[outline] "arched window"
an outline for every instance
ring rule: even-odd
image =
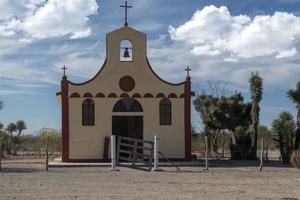
[[[85,126],[94,126],[95,124],[95,108],[94,101],[91,99],[85,99],[82,104],[82,125]]]
[[[121,40],[120,47],[120,61],[126,62],[130,62],[133,61],[133,52],[132,43],[128,40],[123,40],[122,42]]]
[[[165,98],[160,101],[159,109],[160,119],[160,125],[171,125],[172,117],[171,118],[172,114],[172,105],[171,101],[167,98]]]
[[[143,109],[141,105],[137,100],[130,98],[127,98],[120,100],[115,104],[113,108],[113,112],[143,112]]]

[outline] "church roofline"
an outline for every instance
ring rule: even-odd
[[[133,28],[134,27],[128,26],[124,26],[122,27],[107,33],[107,35],[109,35],[119,31],[123,29],[128,29],[133,31],[139,34],[147,35],[145,33]]]
[[[157,75],[151,66],[151,65],[147,57],[146,58],[147,64],[150,70],[155,77],[162,82],[169,85],[176,86],[182,85],[187,81],[185,81],[178,83],[172,83],[162,79],[159,75]],[[105,61],[101,68],[97,73],[95,76],[88,80],[84,82],[80,83],[76,83],[72,82],[69,80],[67,81],[72,85],[78,86],[87,84],[91,82],[97,78],[101,73],[104,68],[105,68],[107,61],[107,59],[105,59]]]

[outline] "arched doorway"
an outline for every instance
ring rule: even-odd
[[[139,139],[143,139],[143,117],[142,115],[143,109],[141,105],[137,100],[130,98],[126,98],[120,100],[114,105],[113,110],[114,115],[112,117],[112,134],[115,135],[119,136],[135,138]],[[137,115],[132,115],[133,111]],[[125,115],[123,114],[126,113]]]

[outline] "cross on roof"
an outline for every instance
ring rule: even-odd
[[[188,65],[185,70],[187,73],[188,78],[189,76],[189,72],[192,70]]]
[[[125,1],[125,5],[121,5],[120,7],[125,8],[125,26],[128,26],[127,17],[127,9],[129,8],[133,8],[133,6],[129,6],[127,5],[127,1]]]
[[[63,76],[65,76],[65,73],[68,68],[65,67],[67,66],[63,66],[63,68],[61,68],[63,71]]]

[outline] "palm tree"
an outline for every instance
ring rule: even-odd
[[[0,101],[0,110],[2,110],[4,106],[3,101]]]
[[[258,127],[259,123],[259,117],[260,111],[259,102],[261,101],[263,92],[263,81],[261,77],[259,75],[257,71],[256,73],[252,73],[251,77],[249,81],[250,85],[250,89],[252,102],[251,116],[253,132],[252,139],[252,143],[251,147],[252,147],[253,158],[256,158],[257,148]]]
[[[296,88],[297,89],[292,89],[287,92],[288,97],[296,104],[296,107],[298,111],[297,114],[297,127],[296,134],[295,149],[298,149],[299,144],[300,140],[300,81],[298,81]]]
[[[20,136],[23,130],[27,129],[27,127],[24,121],[22,120],[18,120],[20,121],[17,121],[15,125],[16,125],[16,129],[18,132],[17,136]]]
[[[4,125],[0,122],[0,131],[3,129]]]

